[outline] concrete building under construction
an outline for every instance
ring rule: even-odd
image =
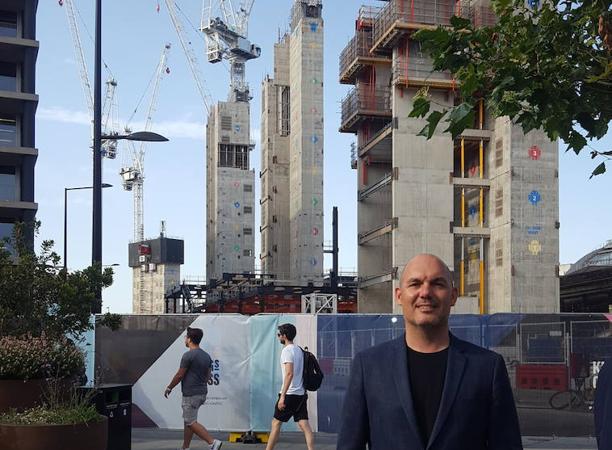
[[[454,141],[441,125],[429,141],[417,135],[425,124],[425,120],[408,118],[417,89],[427,86],[433,102],[449,109],[460,100],[450,73],[432,72],[432,62],[421,51],[420,44],[411,37],[416,30],[449,24],[453,15],[468,17],[477,25],[490,25],[496,20],[486,0],[389,0],[376,7],[361,7],[356,23],[355,34],[340,56],[340,82],[355,86],[342,101],[341,132],[357,134],[357,158],[354,165],[358,173],[358,267],[359,275],[358,308],[360,312],[390,312],[394,310],[393,288],[397,287],[402,268],[411,257],[423,251],[439,255],[453,270],[460,297],[455,310],[459,312],[488,313],[505,312],[559,312],[558,143],[549,141],[543,132],[536,131],[526,134],[507,118],[492,118],[482,100],[477,105],[474,124]]]
[[[274,47],[274,76],[265,78],[262,84],[262,113],[261,142],[262,152],[261,189],[261,250],[262,272],[297,285],[320,284],[323,280],[323,150],[324,146],[323,125],[323,55],[324,27],[321,0],[295,0],[291,12],[291,30]]]

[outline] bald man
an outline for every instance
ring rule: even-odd
[[[398,450],[486,450],[517,450],[522,448],[518,418],[504,361],[500,355],[456,338],[449,331],[448,321],[451,308],[457,300],[457,291],[453,286],[451,272],[441,259],[431,254],[420,254],[409,261],[402,274],[399,287],[395,291],[395,300],[402,308],[405,325],[405,334],[399,338],[368,349],[356,355],[352,365],[350,382],[345,398],[337,449],[344,450]]]

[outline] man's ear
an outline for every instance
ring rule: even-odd
[[[451,293],[451,300],[450,305],[453,306],[456,304],[458,297],[458,291],[456,287],[453,287]]]
[[[396,287],[394,291],[394,296],[395,300],[398,305],[402,305],[401,296],[401,289],[400,287]]]

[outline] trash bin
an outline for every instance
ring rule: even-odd
[[[107,450],[131,450],[132,406],[132,385],[126,384],[101,384],[94,387],[82,388],[89,391],[94,390],[95,392],[91,400],[96,407],[97,412],[108,418],[108,443]]]

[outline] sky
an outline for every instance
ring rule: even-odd
[[[145,160],[144,219],[146,237],[158,237],[162,219],[166,224],[166,236],[185,239],[185,263],[180,271],[183,278],[205,278],[205,110],[163,0],[147,0],[103,1],[103,58],[116,80],[120,124],[130,123],[133,130],[143,129],[149,102],[150,84],[165,44],[171,43],[168,65],[171,72],[163,77],[151,129],[168,137],[170,142],[147,144]],[[65,11],[57,0],[39,1],[37,20],[37,38],[40,43],[37,65],[37,92],[40,98],[37,114],[36,146],[39,150],[36,172],[36,200],[39,206],[37,218],[42,222],[38,243],[43,239],[54,239],[58,253],[63,254],[64,187],[92,186],[91,127]],[[340,102],[350,87],[338,83],[338,56],[354,33],[354,22],[362,0],[324,0],[325,42],[324,50],[325,156],[325,241],[331,241],[332,206],[339,206],[340,269],[355,272],[357,265],[357,173],[350,168],[350,145],[356,136],[337,132],[340,125]],[[597,164],[585,154],[579,156],[565,152],[565,145],[560,144],[560,263],[570,263],[612,238],[612,212],[610,197],[612,190],[612,173],[588,180],[590,173]],[[103,312],[129,313],[132,305],[132,269],[127,266],[128,244],[133,238],[133,194],[122,189],[119,170],[131,162],[131,151],[120,143],[117,159],[103,161],[103,181],[114,186],[103,190],[103,265],[116,264],[114,282],[103,294]],[[261,167],[260,140],[261,80],[273,71],[273,45],[288,28],[291,0],[255,0],[249,27],[249,39],[262,48],[262,57],[247,63],[247,77],[253,97],[251,104],[251,134],[257,145],[251,156],[251,164],[257,175]],[[91,263],[91,189],[68,192],[68,267],[72,270],[84,269]],[[204,39],[197,31],[201,14],[201,0],[175,0],[182,12],[188,39],[198,60],[203,78],[215,101],[228,99],[229,75],[226,66],[206,63]],[[93,86],[93,60],[94,2],[90,0],[73,0],[77,10],[82,44],[90,79]],[[600,150],[611,150],[612,132],[593,146]],[[255,229],[259,229],[260,217],[256,202]],[[256,199],[260,194],[259,179],[256,175]],[[259,236],[256,232],[256,256],[259,252]],[[326,267],[331,266],[331,260],[326,258]],[[111,76],[105,70],[103,78]]]

